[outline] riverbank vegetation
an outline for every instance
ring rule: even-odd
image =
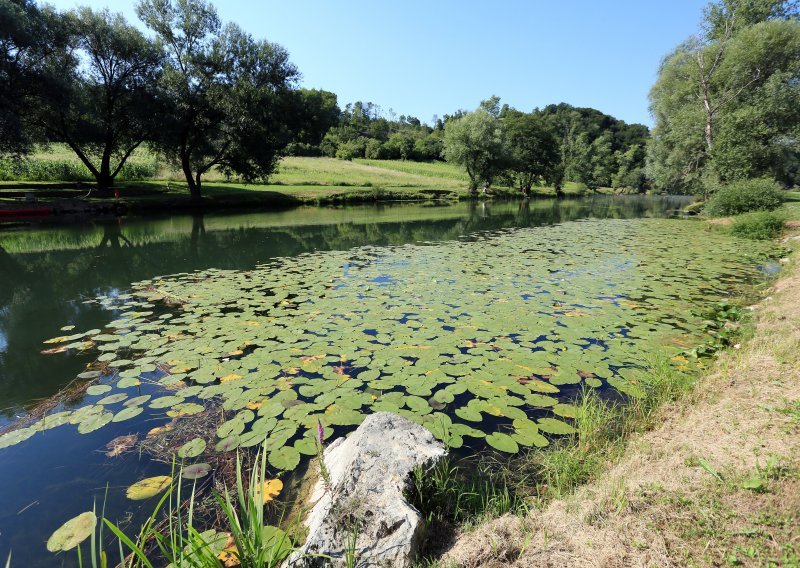
[[[561,448],[529,456],[525,466],[508,468],[545,481],[530,515],[507,515],[464,530],[447,545],[443,558],[433,563],[438,566],[527,566],[540,561],[556,566],[601,565],[623,561],[632,565],[708,565],[795,566],[800,560],[797,510],[800,503],[800,467],[798,463],[799,343],[797,232],[800,210],[795,203],[783,212],[793,220],[786,240],[795,249],[781,278],[765,292],[760,302],[745,309],[746,299],[729,329],[737,328],[706,369],[698,374],[676,372],[673,364],[651,366],[655,397],[621,407],[584,397],[576,420],[578,433]]]

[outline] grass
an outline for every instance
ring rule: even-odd
[[[515,476],[517,485],[533,485],[528,491],[532,494],[540,507],[550,500],[565,497],[581,486],[601,475],[609,462],[619,458],[622,454],[630,437],[634,434],[649,430],[659,423],[657,411],[666,405],[680,401],[691,392],[697,378],[695,374],[678,371],[673,363],[664,356],[654,356],[646,373],[642,373],[640,380],[646,394],[623,402],[601,398],[593,389],[586,389],[576,402],[578,409],[575,422],[576,434],[546,449],[531,451],[509,467],[509,475]]]
[[[227,178],[214,169],[203,177],[204,204],[219,207],[232,206],[318,204],[381,201],[422,201],[438,199],[456,200],[469,197],[466,174],[457,167],[443,162],[424,163],[395,160],[363,160],[347,161],[330,158],[287,157],[283,159],[267,184],[246,184]],[[4,193],[15,199],[22,197],[21,190],[36,191],[44,200],[62,197],[73,181],[91,181],[91,176],[70,150],[62,145],[54,144],[35,153],[26,167],[30,174],[9,181],[9,175],[0,177],[0,203]],[[141,209],[188,206],[190,202],[187,188],[181,173],[165,164],[146,149],[137,149],[131,159],[130,173],[138,179],[146,172],[152,172],[149,179],[134,181],[118,180],[123,200],[132,208]],[[497,197],[516,197],[519,193],[512,188],[494,187],[491,193]],[[576,184],[567,184],[565,189],[568,194],[582,194],[582,189]],[[536,188],[534,193],[541,195],[554,195],[552,188]],[[60,170],[69,173],[60,176]]]
[[[150,568],[163,565],[180,566],[194,568],[218,568],[223,565],[235,565],[244,568],[278,568],[295,549],[291,535],[280,528],[265,524],[268,499],[264,498],[262,489],[266,481],[266,452],[262,447],[255,459],[255,465],[249,475],[245,475],[242,463],[237,454],[236,473],[236,486],[232,493],[227,488],[221,493],[214,493],[214,498],[224,521],[224,526],[202,531],[196,525],[195,509],[199,501],[196,482],[192,484],[189,497],[184,499],[182,495],[183,480],[179,477],[159,500],[153,511],[134,536],[127,534],[102,512],[95,530],[91,534],[86,559],[80,543],[76,549],[78,565],[97,567],[118,566],[126,568]],[[112,553],[104,548],[103,529],[109,529],[117,539],[118,562],[111,560]],[[291,525],[290,532],[298,527]]]
[[[736,236],[752,240],[768,240],[776,238],[781,234],[785,221],[785,216],[780,213],[760,211],[745,214],[735,217],[729,228],[730,233]]]

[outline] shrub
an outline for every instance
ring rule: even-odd
[[[736,236],[753,240],[766,240],[776,238],[780,235],[784,225],[784,220],[783,216],[773,212],[761,211],[743,215],[735,219],[729,230],[732,234]]]
[[[752,211],[771,211],[779,207],[784,202],[784,197],[778,184],[771,179],[752,179],[732,183],[719,189],[709,201],[705,211],[710,216],[722,216],[735,215]]]

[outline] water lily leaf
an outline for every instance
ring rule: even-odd
[[[213,468],[207,463],[196,463],[185,466],[181,469],[181,478],[193,480],[205,477]]]
[[[619,391],[633,398],[642,398],[646,396],[644,389],[639,385],[617,376],[612,376],[607,379],[607,383]]]
[[[257,487],[254,498],[257,500],[262,498],[264,504],[271,502],[280,494],[283,488],[283,482],[279,479],[272,479],[264,481],[260,488]]]
[[[197,414],[203,411],[205,407],[196,403],[179,403],[172,407],[166,414],[171,417],[175,418]]]
[[[0,435],[0,449],[12,446],[28,439],[36,433],[36,429],[32,427],[23,428]]]
[[[137,482],[127,488],[126,493],[127,498],[131,500],[144,500],[152,497],[166,490],[172,484],[172,477],[168,476],[156,476],[144,479]]]
[[[132,406],[126,408],[119,412],[115,414],[112,420],[114,422],[121,422],[132,418],[142,413],[144,408],[137,406]]]
[[[90,415],[78,424],[78,432],[82,434],[87,434],[95,431],[110,423],[114,419],[114,414],[110,412],[102,412],[104,413]]]
[[[101,405],[109,405],[118,403],[128,398],[126,394],[122,393],[117,393],[115,394],[109,395],[99,400],[98,400],[96,404]]]
[[[559,416],[573,419],[577,417],[578,409],[575,405],[560,403],[555,405],[554,405],[552,409],[555,414]]]
[[[560,420],[552,418],[542,418],[537,421],[538,428],[543,431],[551,434],[562,435],[571,434],[576,431],[572,426]]]
[[[507,434],[496,432],[487,435],[485,439],[488,444],[498,450],[509,453],[516,453],[519,451],[519,447],[516,441],[512,437]]]
[[[145,403],[151,399],[151,395],[143,395],[135,397],[129,399],[124,402],[124,406],[128,407],[131,406],[138,406]]]
[[[230,451],[234,450],[239,447],[239,435],[231,435],[219,441],[215,446],[215,451],[221,453]]]
[[[87,394],[93,396],[101,395],[111,390],[111,386],[107,385],[92,385],[87,388],[86,391]]]
[[[76,547],[93,533],[97,522],[95,512],[87,511],[69,520],[56,530],[49,538],[46,546],[48,551],[53,552],[67,551]]]
[[[289,446],[285,446],[269,452],[268,459],[270,464],[277,469],[287,471],[291,471],[296,467],[300,460],[300,453],[293,447]]]
[[[188,458],[193,458],[202,454],[206,448],[206,443],[204,439],[200,438],[195,438],[182,446],[178,451],[178,456],[185,459]]]
[[[183,403],[184,399],[176,396],[169,395],[154,399],[150,403],[149,407],[156,409],[168,408]]]
[[[483,419],[481,412],[477,409],[466,406],[455,410],[456,415],[464,420],[475,422],[481,422]]]
[[[317,442],[314,437],[307,436],[302,438],[301,438],[294,443],[294,447],[300,454],[309,456],[313,456],[318,454],[318,449]]]

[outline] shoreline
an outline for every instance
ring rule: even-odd
[[[656,427],[638,431],[625,440],[621,455],[607,458],[602,473],[567,496],[555,498],[526,515],[505,515],[458,534],[436,566],[561,566],[796,565],[800,562],[800,440],[800,237],[796,223],[790,223],[782,241],[792,246],[787,265],[752,311],[752,332],[739,343],[721,352],[707,371],[702,372],[687,393],[655,410]]]

